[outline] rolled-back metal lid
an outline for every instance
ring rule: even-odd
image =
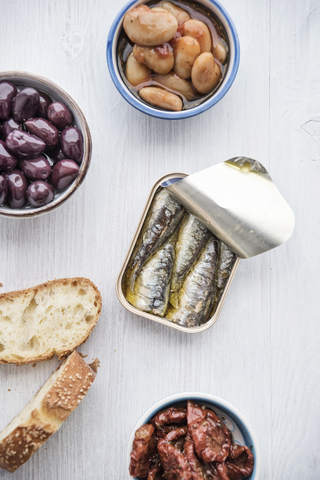
[[[237,157],[181,179],[177,178],[165,182],[161,185],[167,188],[170,192],[188,211],[194,215],[214,234],[226,244],[241,258],[249,258],[268,251],[281,245],[289,239],[294,229],[295,221],[293,212],[276,187],[264,166],[256,160],[243,157]]]

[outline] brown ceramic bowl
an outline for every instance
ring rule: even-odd
[[[92,147],[90,131],[84,115],[79,107],[69,94],[56,84],[50,80],[39,75],[26,72],[16,71],[9,71],[7,72],[0,72],[0,82],[6,80],[11,82],[19,88],[32,87],[46,93],[55,101],[60,101],[66,105],[72,112],[74,119],[73,124],[81,130],[83,137],[83,144],[84,148],[83,159],[80,165],[80,170],[79,174],[70,186],[65,190],[56,194],[52,202],[45,206],[36,208],[29,205],[19,209],[12,209],[6,205],[0,206],[0,216],[16,218],[22,218],[33,217],[50,212],[68,200],[81,185],[87,173],[90,164],[91,158]]]

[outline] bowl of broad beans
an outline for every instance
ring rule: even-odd
[[[151,116],[164,119],[181,119],[195,116],[209,109],[223,98],[233,84],[239,67],[240,49],[237,32],[232,20],[222,5],[215,0],[182,0],[162,1],[152,0],[147,2],[131,1],[118,13],[110,29],[107,45],[107,61],[110,74],[115,86],[127,102],[140,111]]]

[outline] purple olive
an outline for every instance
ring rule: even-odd
[[[54,197],[54,191],[52,186],[42,181],[36,181],[29,186],[26,195],[28,200],[32,205],[36,207],[40,207],[46,205],[52,201]]]
[[[58,190],[63,190],[67,188],[77,176],[79,172],[79,167],[74,161],[69,159],[64,159],[66,160],[61,160],[55,164],[52,170],[51,182],[52,186]]]
[[[35,115],[39,107],[40,99],[38,91],[33,88],[27,87],[22,90],[18,93],[14,99],[12,107],[12,112],[14,120],[18,122],[22,122]]]
[[[46,143],[46,146],[50,148],[56,146],[59,142],[59,132],[56,127],[51,124],[48,120],[41,118],[33,118],[35,119],[30,119],[25,122],[25,125],[30,133],[35,135]]]
[[[81,162],[83,154],[83,142],[82,135],[80,131],[77,127],[67,127],[62,131],[61,136],[61,147],[64,154],[67,158],[70,158],[78,162]]]
[[[11,113],[12,106],[12,102],[15,97],[17,93],[17,88],[12,83],[8,82],[1,82],[0,85],[0,119],[4,120],[8,119]]]
[[[6,145],[9,150],[14,154],[20,157],[25,158],[34,158],[41,154],[45,150],[46,146],[45,142],[35,136],[28,133],[17,130],[13,130],[6,138]]]
[[[2,175],[0,175],[0,205],[2,205],[6,199],[7,195],[8,188],[7,186],[7,182],[4,176]]]
[[[37,117],[39,117],[47,119],[47,110],[49,106],[52,102],[52,100],[50,97],[50,96],[43,92],[39,91],[39,96],[40,102],[39,107],[36,113]]]
[[[72,125],[73,117],[71,112],[66,105],[60,102],[55,102],[50,104],[47,111],[48,119],[60,130],[68,126]]]
[[[3,121],[2,130],[2,136],[5,141],[7,137],[10,132],[16,129],[22,131],[23,131],[23,126],[21,123],[17,123],[13,118],[9,118],[9,119],[4,122]]]
[[[50,150],[46,150],[45,153],[47,154],[51,161],[55,163],[65,158],[65,156],[62,151],[60,145]]]
[[[50,176],[51,172],[51,167],[47,159],[44,155],[40,155],[40,156],[34,159],[28,160],[21,160],[19,163],[19,168],[25,175],[29,179],[33,181],[36,180],[46,180]]]
[[[17,170],[13,170],[13,171],[5,174],[5,178],[7,182],[8,189],[7,198],[6,200],[11,208],[19,208],[23,207],[26,203],[26,192],[28,187],[28,183],[24,175],[21,171]]]
[[[8,171],[13,170],[16,166],[18,161],[16,157],[11,154],[8,150],[5,143],[1,140],[0,141],[0,171]]]

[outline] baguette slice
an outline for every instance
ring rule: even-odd
[[[60,428],[62,424],[70,414],[76,408],[88,391],[95,378],[95,374],[75,350],[52,375],[34,397],[0,434],[0,467],[13,472],[26,462],[47,439]]]
[[[72,278],[51,281],[29,289],[7,293],[0,295],[0,363],[12,363],[18,365],[50,359],[55,353],[61,360],[70,354],[73,350],[86,341],[97,322],[101,312],[102,304],[101,294],[97,288],[90,280],[83,278]]]

